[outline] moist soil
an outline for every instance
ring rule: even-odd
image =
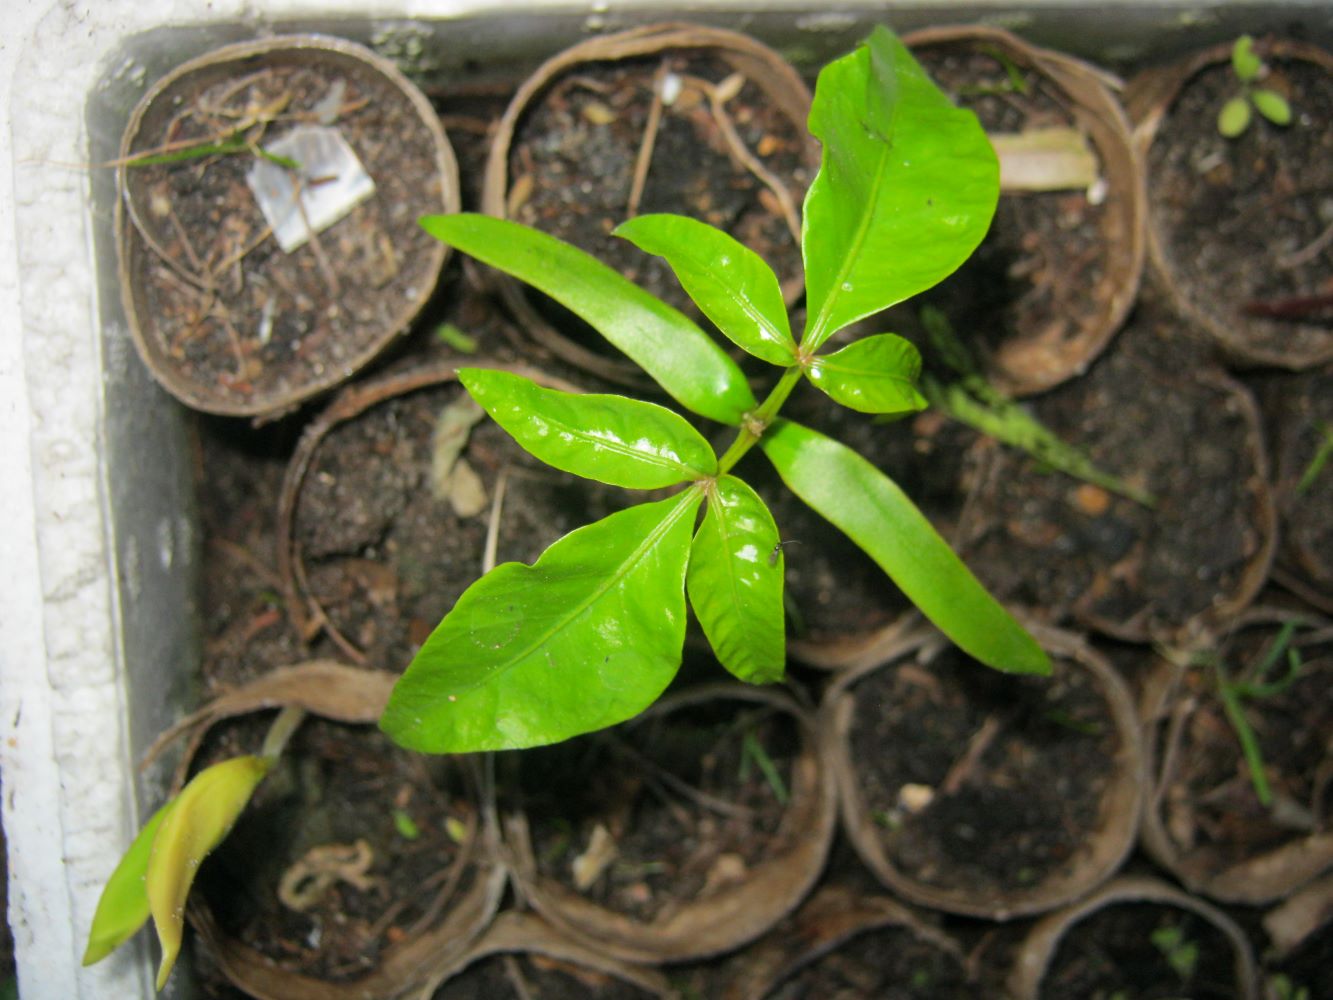
[[[526,813],[538,873],[585,895],[592,902],[641,922],[662,918],[675,907],[734,887],[757,863],[785,849],[804,832],[783,825],[793,762],[800,752],[796,721],[778,709],[720,698],[563,744],[508,756],[507,764],[516,769],[514,805]]]
[[[1111,212],[1105,203],[1094,203],[1083,190],[1003,195],[989,231],[976,253],[952,276],[914,302],[914,309],[927,302],[944,311],[955,329],[984,357],[1002,356],[1007,351],[1022,352],[1024,344],[1049,345],[1058,359],[1065,345],[1082,337],[1087,326],[1098,324],[1115,289],[1107,283],[1111,255],[1107,235]],[[973,111],[988,132],[1017,133],[1036,129],[1077,127],[1066,96],[1046,77],[997,57],[998,50],[975,50],[956,44],[923,46],[914,52],[933,79],[959,104]],[[1002,361],[991,372],[1002,384],[1006,377]],[[1033,382],[1032,372],[1014,372],[1012,376]],[[1037,381],[1054,384],[1044,372]]]
[[[576,965],[566,961],[540,955],[507,954],[490,956],[470,966],[449,980],[432,995],[432,1000],[590,1000],[650,1000],[655,994],[604,972]]]
[[[868,814],[881,826],[886,858],[905,877],[942,889],[974,888],[979,894],[1028,889],[1074,865],[1088,835],[1100,826],[1100,803],[1120,747],[1102,697],[1087,672],[1055,662],[1056,674],[1048,680],[1002,676],[949,647],[925,666],[908,663],[875,671],[854,687],[855,708],[849,739]]]
[[[446,408],[468,400],[458,383],[448,383],[386,400],[332,430],[322,442],[303,481],[296,509],[295,539],[307,567],[309,591],[341,634],[364,655],[366,664],[399,672],[471,582],[482,576],[486,536],[499,476],[507,479],[499,521],[496,564],[509,561],[533,562],[557,537],[631,503],[633,495],[541,466],[489,419],[470,430],[462,458],[479,477],[486,493],[484,509],[464,516],[437,488],[438,466],[433,460],[433,440]]]
[[[409,304],[423,296],[434,279],[435,244],[416,224],[417,216],[442,209],[442,187],[435,147],[408,98],[367,70],[352,70],[340,62],[334,69],[280,62],[182,96],[178,110],[161,132],[139,134],[134,152],[219,141],[263,108],[280,108],[268,125],[254,125],[245,135],[264,146],[298,125],[330,119],[376,183],[376,193],[311,242],[287,255],[276,245],[246,180],[255,156],[244,152],[127,169],[132,228],[150,244],[134,277],[143,290],[145,336],[158,342],[180,378],[230,407],[280,408],[312,385],[327,385],[347,375],[396,331]]]
[[[465,848],[477,838],[478,810],[458,760],[426,757],[402,751],[371,726],[352,727],[307,717],[278,764],[261,785],[229,836],[201,867],[196,891],[212,909],[221,930],[273,959],[280,966],[326,980],[353,980],[374,969],[384,948],[410,935],[419,920],[434,920],[430,906],[443,893],[454,899],[470,885],[476,871],[465,859]],[[198,760],[201,765],[239,754],[257,752],[268,720],[252,717],[216,726]]]
[[[1209,365],[1198,344],[1182,335],[1181,327],[1160,309],[1142,305],[1108,351],[1082,378],[1053,390],[1032,403],[1033,414],[1060,438],[1084,452],[1097,466],[1154,497],[1154,508],[1058,473],[1023,453],[1000,448],[971,504],[959,538],[965,560],[995,594],[1055,623],[1070,616],[1089,626],[1133,640],[1178,634],[1188,623],[1248,589],[1248,574],[1269,540],[1260,497],[1265,470],[1259,451],[1262,446],[1246,392]]]
[[[1053,958],[1040,992],[1040,1000],[1112,1000],[1117,997],[1132,997],[1136,1000],[1175,1000],[1184,996],[1196,1000],[1241,1000],[1234,976],[1234,953],[1228,938],[1201,917],[1173,907],[1148,903],[1125,903],[1104,907],[1073,926],[1065,935]]]
[[[634,215],[666,211],[687,215],[725,230],[766,260],[784,282],[798,281],[802,273],[799,246],[772,191],[734,153],[702,87],[687,82],[693,78],[714,87],[732,75],[732,67],[719,56],[697,53],[589,64],[560,77],[528,110],[517,126],[509,154],[508,215],[580,247],[636,283],[696,318],[700,317],[663,259],[643,253],[625,240],[610,235],[613,228]],[[812,176],[804,159],[806,136],[748,79],[723,107],[729,124],[749,155],[758,159],[799,207]],[[658,127],[649,129],[657,74],[669,73],[686,82],[673,103],[662,108]],[[559,327],[594,350],[611,351],[603,339],[557,306],[550,314]],[[653,136],[652,156],[636,212],[630,206],[637,161],[647,133]]]
[[[1259,382],[1259,396],[1268,423],[1276,499],[1280,522],[1280,567],[1291,574],[1312,602],[1321,602],[1324,610],[1333,614],[1333,368],[1320,371],[1288,375],[1269,375]]]
[[[937,1000],[969,1000],[977,995],[977,985],[968,980],[962,958],[914,935],[904,927],[890,927],[863,932],[787,979],[768,994],[764,1000]]]
[[[1278,640],[1278,625],[1249,628],[1232,636],[1216,653],[1230,682],[1272,683],[1280,688],[1262,697],[1241,698],[1242,708],[1257,742],[1276,806],[1270,808],[1260,803],[1235,727],[1229,720],[1218,694],[1218,671],[1206,665],[1187,672],[1177,704],[1194,705],[1179,730],[1177,743],[1163,751],[1163,758],[1177,763],[1162,779],[1161,802],[1165,828],[1178,852],[1205,871],[1218,871],[1300,841],[1328,827],[1329,733],[1333,732],[1333,701],[1326,696],[1333,673],[1333,640],[1307,644],[1302,637],[1314,634],[1299,628],[1291,636],[1301,667],[1293,677],[1287,653],[1279,653],[1273,666],[1262,677],[1257,670]]]
[[[1229,334],[1241,346],[1270,359],[1333,356],[1333,331],[1327,323],[1333,315],[1333,238],[1333,129],[1333,73],[1309,62],[1268,58],[1271,72],[1261,85],[1284,94],[1295,113],[1290,127],[1276,127],[1256,113],[1243,135],[1228,141],[1216,131],[1217,115],[1224,103],[1238,92],[1230,62],[1207,67],[1189,80],[1163,118],[1147,156],[1149,206],[1177,294]],[[1295,302],[1322,296],[1324,304]]]

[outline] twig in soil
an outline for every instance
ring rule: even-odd
[[[503,957],[505,975],[513,987],[517,1000],[534,1000],[534,995],[521,970],[514,955],[510,954]]]
[[[962,787],[978,764],[982,756],[991,745],[1003,727],[1003,723],[999,715],[993,714],[987,717],[979,729],[972,735],[963,753],[951,766],[940,786],[940,793],[947,795],[954,794]]]
[[[639,752],[620,739],[607,736],[608,742],[614,751],[625,756],[648,775],[655,776],[664,784],[695,804],[729,818],[750,821],[755,813],[750,808],[726,801],[696,788]]]
[[[507,463],[498,472],[490,517],[488,521],[482,564],[482,575],[489,573],[496,565],[500,519],[511,465]]]
[[[1305,247],[1287,254],[1278,256],[1275,260],[1276,265],[1283,269],[1293,269],[1309,263],[1318,257],[1333,241],[1333,223],[1330,223],[1317,238]]]
[[[267,587],[280,592],[282,588],[281,580],[275,572],[244,546],[221,537],[210,538],[210,544],[222,554],[253,572]]]
[[[664,60],[655,73],[652,84],[652,98],[639,150],[636,159],[626,211],[626,219],[633,219],[637,214],[644,190],[661,121],[664,104],[663,92],[670,65]]]
[[[1315,295],[1263,300],[1254,300],[1244,303],[1241,310],[1244,315],[1260,318],[1304,322],[1311,322],[1333,318],[1333,294]]]
[[[738,94],[745,81],[741,74],[735,73],[716,85],[697,78],[688,78],[705,93],[709,102],[710,111],[729,150],[739,163],[765,185],[778,201],[784,220],[795,242],[799,245],[801,241],[801,227],[795,203],[790,192],[777,175],[770,171],[745,145],[725,108],[725,103]]]

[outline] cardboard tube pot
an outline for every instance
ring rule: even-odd
[[[999,28],[968,26],[923,29],[903,38],[929,73],[960,105],[974,110],[1000,153],[1002,195],[993,228],[976,255],[940,287],[934,299],[985,356],[988,378],[1011,396],[1042,392],[1084,371],[1108,344],[1135,302],[1144,263],[1144,192],[1126,117],[1113,91],[1117,82],[1102,70],[1064,54],[1038,48]]]
[[[479,996],[491,1000],[542,1000],[548,987],[558,996],[569,996],[570,988],[589,1000],[605,996],[621,1000],[675,997],[664,976],[655,970],[633,966],[611,959],[599,950],[575,942],[532,913],[508,912],[501,914],[481,938],[445,972],[436,990],[427,989],[422,995],[438,1000],[469,1000]]]
[[[514,780],[501,782],[501,801],[516,884],[525,899],[550,922],[589,946],[621,960],[644,963],[682,962],[728,952],[763,934],[801,902],[820,874],[836,822],[836,800],[832,781],[818,749],[813,720],[786,695],[769,689],[710,684],[665,697],[638,718],[613,729],[519,756]]]
[[[486,213],[528,223],[573,243],[682,307],[686,303],[665,264],[608,235],[614,226],[638,214],[664,211],[692,215],[718,226],[770,259],[790,303],[803,292],[799,213],[805,190],[819,166],[818,146],[805,130],[812,96],[798,73],[773,50],[740,33],[697,25],[661,23],[590,39],[549,58],[518,88],[494,135],[486,168],[482,204]],[[597,341],[581,340],[537,306],[536,300],[509,277],[495,274],[496,287],[523,330],[556,357],[613,381],[637,383],[642,373]]]
[[[883,885],[907,900],[947,912],[1003,921],[1052,909],[1082,895],[1112,875],[1134,843],[1142,801],[1143,756],[1132,696],[1107,661],[1072,634],[1034,626],[1033,633],[1054,660],[1054,679],[1024,680],[987,671],[927,630],[902,640],[889,659],[839,676],[826,695],[820,718],[838,780],[844,828],[858,854]]]
[[[1198,946],[1201,931],[1214,936],[1225,963],[1225,952],[1230,952],[1230,966],[1214,961],[1209,953],[1199,954],[1195,968],[1201,975],[1200,982],[1191,982],[1191,976],[1182,976],[1186,965],[1172,968],[1169,955],[1159,955],[1171,980],[1163,985],[1170,996],[1172,988],[1192,997],[1223,996],[1246,1000],[1259,1000],[1255,958],[1248,940],[1238,925],[1220,910],[1161,881],[1145,877],[1123,877],[1108,884],[1084,900],[1044,917],[1032,928],[1019,950],[1009,982],[1009,993],[1017,1000],[1040,1000],[1043,996],[1092,995],[1090,983],[1074,987],[1074,994],[1060,992],[1055,979],[1061,952],[1082,924],[1119,907],[1138,907],[1131,918],[1133,933],[1149,951],[1162,952],[1178,947]],[[1170,935],[1152,940],[1154,923],[1149,919],[1149,907],[1167,917],[1190,918],[1199,929],[1183,930],[1173,945]],[[1111,945],[1104,934],[1096,934],[1095,947],[1104,957]],[[1131,961],[1120,966],[1127,971],[1140,965]],[[1206,988],[1201,980],[1210,975],[1215,977]],[[1156,930],[1172,924],[1157,923]],[[1057,992],[1045,993],[1046,985]]]
[[[211,748],[205,739],[247,722],[246,717],[291,705],[305,709],[307,718],[228,836],[201,869],[187,914],[217,966],[231,983],[260,1000],[360,1000],[404,995],[439,975],[493,919],[504,884],[504,869],[497,861],[493,807],[461,758],[445,765],[451,777],[430,776],[423,759],[393,747],[373,729],[396,677],[327,661],[312,661],[278,669],[207,704],[165,737],[189,736],[184,768],[226,751],[236,732],[222,733],[222,743]],[[318,946],[283,954],[270,931],[244,932],[235,928],[245,899],[265,899],[273,913],[319,914],[323,896],[340,901],[331,904],[337,913],[358,912],[360,922],[378,933],[361,941],[352,968],[317,973],[314,968],[346,961],[347,956],[322,955]],[[382,795],[412,791],[402,811],[417,814],[414,839],[397,832],[388,804],[367,790],[364,761],[356,764],[358,732],[404,762]],[[323,781],[361,781],[361,791],[317,825],[313,815],[336,809],[329,794],[310,805],[306,783],[313,773]],[[411,898],[386,898],[381,889],[394,870],[418,870]],[[269,869],[286,864],[281,880],[242,892],[255,867]],[[349,746],[331,757],[308,747],[325,747],[332,742],[349,741]],[[303,731],[313,726],[323,730],[310,745]],[[356,843],[349,842],[348,806],[356,828]],[[284,805],[298,811],[288,823],[281,816]],[[393,858],[375,853],[387,843]],[[312,751],[309,768],[298,763]],[[374,961],[363,957],[374,946]]]
[[[554,539],[625,502],[625,492],[536,466],[510,437],[486,417],[457,382],[456,363],[438,363],[385,376],[346,388],[308,427],[287,465],[278,512],[278,568],[294,627],[309,642],[324,634],[345,659],[398,672],[402,668],[466,587],[482,574],[491,519],[496,520],[496,558],[532,561]],[[572,385],[524,366],[476,358],[471,366],[506,368],[554,388],[577,391]]]
[[[835,884],[821,888],[808,902],[738,962],[725,1000],[764,1000],[771,997],[801,996],[818,997],[835,995],[831,991],[851,979],[866,996],[930,997],[934,1000],[957,1000],[978,995],[967,969],[968,962],[959,941],[890,898],[856,892]],[[826,980],[821,972],[826,965],[832,973]]]
[[[1216,640],[1201,643],[1172,662],[1158,657],[1140,700],[1152,758],[1150,789],[1142,831],[1144,847],[1155,860],[1195,892],[1229,903],[1268,904],[1288,895],[1333,866],[1333,830],[1329,830],[1328,799],[1333,781],[1327,761],[1327,735],[1333,726],[1333,706],[1326,694],[1333,676],[1333,625],[1313,615],[1257,607],[1240,618]]]
[[[421,231],[416,221],[421,214],[458,211],[459,197],[455,157],[430,103],[391,63],[357,44],[320,36],[291,36],[230,45],[182,65],[153,86],[132,114],[121,144],[115,224],[122,302],[139,353],[160,384],[189,407],[219,414],[271,419],[349,378],[403,332],[433,292],[448,251]]]
[[[1149,253],[1153,269],[1179,312],[1199,325],[1231,362],[1246,367],[1310,368],[1333,360],[1333,340],[1326,277],[1333,262],[1333,240],[1324,201],[1333,173],[1333,145],[1322,109],[1333,96],[1333,55],[1310,44],[1264,39],[1253,48],[1267,68],[1255,86],[1282,95],[1292,110],[1292,123],[1281,128],[1254,111],[1247,129],[1233,139],[1219,132],[1218,115],[1227,100],[1242,96],[1242,85],[1232,69],[1232,44],[1214,46],[1172,65],[1148,71],[1132,80],[1125,99],[1135,123],[1135,140],[1147,172]]]

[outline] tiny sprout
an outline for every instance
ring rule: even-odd
[[[1252,109],[1275,125],[1288,126],[1292,119],[1291,107],[1284,97],[1272,89],[1254,86],[1255,82],[1267,73],[1267,67],[1253,49],[1253,38],[1244,34],[1233,44],[1231,61],[1233,71],[1241,88],[1240,93],[1228,99],[1220,110],[1217,121],[1218,133],[1227,138],[1237,138],[1246,131],[1252,119]]]

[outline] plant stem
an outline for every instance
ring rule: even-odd
[[[719,476],[727,474],[761,437],[795,387],[804,369],[798,364],[785,370],[781,378],[758,408],[746,417],[737,436],[719,461]]]
[[[290,705],[283,708],[275,719],[266,735],[261,752],[262,756],[271,762],[277,762],[287,743],[306,715],[305,709],[299,706]]]

